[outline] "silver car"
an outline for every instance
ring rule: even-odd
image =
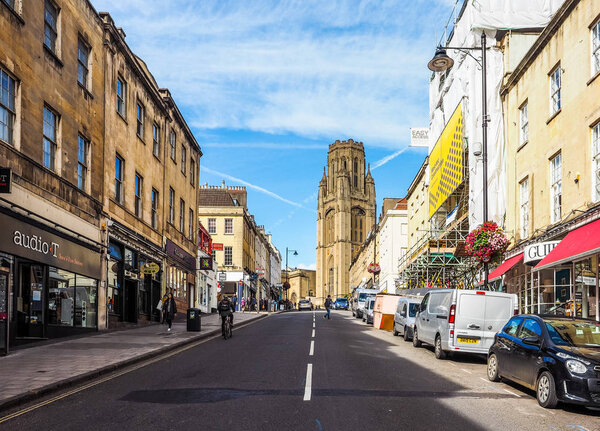
[[[404,341],[411,341],[415,323],[415,318],[421,302],[421,298],[417,298],[401,297],[399,300],[396,312],[394,317],[393,336],[403,335]]]
[[[311,310],[312,308],[312,304],[310,300],[306,299],[303,299],[298,302],[298,309],[299,311],[306,310]]]

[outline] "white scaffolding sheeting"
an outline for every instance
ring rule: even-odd
[[[488,218],[504,226],[506,188],[504,158],[504,136],[500,90],[504,73],[503,54],[495,45],[496,32],[503,29],[542,28],[549,22],[553,14],[562,4],[564,0],[465,0],[467,4],[453,30],[448,46],[457,47],[479,47],[481,43],[481,32],[485,30],[487,46],[487,88],[488,130]],[[482,146],[482,106],[481,101],[482,75],[481,68],[476,61],[464,52],[449,49],[446,53],[454,59],[454,65],[447,75],[443,73],[436,73],[430,84],[430,153],[458,104],[462,102],[464,125],[463,131],[469,147],[469,228],[472,229],[483,222],[482,193],[482,157],[473,155],[473,148]],[[475,57],[480,59],[481,53],[477,51],[469,51]]]

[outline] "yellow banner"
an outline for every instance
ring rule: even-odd
[[[464,154],[463,149],[463,120],[461,103],[459,104],[446,125],[441,135],[433,149],[429,157],[430,180],[429,199],[429,217],[431,218],[446,200],[456,189],[460,185],[463,180]]]

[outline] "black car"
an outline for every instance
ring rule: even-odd
[[[531,315],[519,315],[512,317],[502,330],[496,334],[494,342],[489,351],[487,372],[489,381],[497,381],[502,377],[535,390],[538,402],[544,408],[554,408],[559,401],[600,408],[600,323],[587,319],[551,316]]]

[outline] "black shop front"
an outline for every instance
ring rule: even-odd
[[[0,333],[0,344],[16,345],[44,339],[98,331],[98,282],[101,278],[101,245],[77,236],[58,230],[17,213],[3,209],[0,213],[0,225],[3,233],[0,237]]]

